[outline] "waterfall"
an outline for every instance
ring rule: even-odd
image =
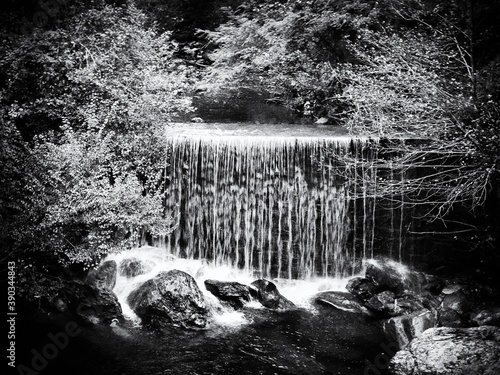
[[[166,169],[165,197],[166,211],[172,215],[175,223],[174,230],[161,241],[168,254],[181,258],[203,260],[213,265],[227,265],[250,272],[259,277],[297,279],[309,279],[315,277],[346,277],[356,272],[357,261],[367,254],[373,254],[373,237],[371,219],[374,215],[374,205],[366,195],[360,200],[349,193],[351,182],[346,179],[342,157],[363,150],[368,141],[362,138],[336,137],[295,137],[194,135],[169,137],[168,141],[170,159]],[[361,207],[362,221],[361,228],[353,220],[357,207]],[[362,244],[361,248],[356,244],[359,238]]]

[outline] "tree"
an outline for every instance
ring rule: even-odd
[[[164,140],[164,126],[179,114],[191,111],[189,93],[193,70],[174,57],[169,35],[146,28],[146,16],[131,4],[121,8],[97,1],[95,6],[86,6],[74,11],[67,9],[50,29],[36,29],[28,35],[3,34],[2,58],[0,62],[1,98],[2,144],[7,145],[1,155],[6,167],[2,172],[2,180],[7,182],[2,188],[2,221],[9,230],[2,238],[2,248],[25,264],[42,271],[58,262],[65,265],[76,264],[86,268],[92,265],[106,253],[138,244],[141,233],[161,234],[168,231],[171,219],[163,209],[163,173],[168,152]]]

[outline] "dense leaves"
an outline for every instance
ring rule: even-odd
[[[159,235],[169,232],[170,214],[162,211],[163,175],[167,152],[164,140],[164,126],[176,116],[192,110],[188,93],[190,89],[192,70],[174,57],[170,36],[145,27],[146,17],[135,6],[118,7],[98,2],[96,8],[89,4],[56,20],[56,27],[48,29],[39,28],[28,34],[20,35],[5,33],[1,62],[2,96],[2,187],[2,247],[6,252],[42,270],[49,263],[78,264],[88,267],[109,252],[139,244],[141,234]]]

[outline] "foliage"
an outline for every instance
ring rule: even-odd
[[[43,142],[34,149],[37,159],[42,160],[46,169],[50,171],[50,175],[45,182],[45,187],[55,199],[49,199],[43,221],[38,229],[46,235],[49,242],[45,245],[56,252],[63,252],[69,262],[91,263],[109,252],[138,244],[140,234],[145,230],[155,235],[163,234],[169,232],[169,220],[163,219],[162,199],[161,190],[151,184],[152,180],[159,184],[161,176],[148,176],[151,180],[147,186],[137,178],[137,168],[132,168],[129,158],[140,157],[142,150],[136,150],[141,144],[135,144],[125,137],[118,137],[109,131],[104,138],[92,133],[77,134],[68,129],[65,133],[65,142],[61,144]],[[125,153],[127,158],[120,157],[117,153]],[[118,147],[119,142],[124,142],[125,147]],[[161,160],[162,154],[155,155]]]
[[[169,231],[170,219],[162,207],[163,172],[167,151],[163,140],[165,124],[179,114],[192,111],[188,94],[193,78],[193,70],[174,57],[170,36],[145,27],[146,17],[132,5],[114,6],[97,1],[95,7],[88,4],[78,10],[68,11],[58,19],[53,29],[36,29],[29,35],[2,34],[4,41],[0,68],[2,112],[2,163],[7,167],[2,170],[2,224],[5,223],[1,247],[42,271],[56,259],[66,265],[75,263],[88,267],[108,252],[138,244],[140,234],[146,232],[156,235]]]
[[[299,112],[303,111],[304,104],[308,102],[312,105],[314,117],[328,116],[335,119],[338,124],[343,118],[349,102],[338,100],[337,95],[342,93],[348,78],[338,74],[338,66],[347,63],[357,63],[349,47],[354,43],[359,43],[363,32],[378,28],[387,21],[380,21],[380,12],[387,16],[389,12],[381,5],[370,5],[364,2],[351,1],[331,3],[295,0],[281,3],[265,2],[249,7],[245,11],[234,14],[230,21],[222,25],[214,32],[208,32],[209,38],[219,47],[210,56],[213,62],[201,86],[209,95],[222,96],[249,89],[266,92],[273,102],[278,102]]]
[[[448,0],[444,2],[429,0],[390,0],[371,3],[353,0],[330,2],[292,0],[281,3],[269,2],[257,3],[243,12],[235,13],[229,22],[208,33],[218,48],[211,56],[214,61],[206,76],[203,87],[208,94],[216,97],[235,96],[247,89],[266,93],[275,101],[303,113],[305,103],[312,103],[313,118],[328,116],[333,123],[346,126],[352,134],[363,134],[380,139],[402,139],[394,142],[382,142],[378,162],[362,159],[345,161],[348,174],[354,168],[363,168],[369,174],[353,174],[379,177],[352,186],[363,186],[370,190],[361,193],[382,197],[404,196],[406,205],[426,205],[428,220],[446,219],[459,204],[480,216],[485,204],[498,185],[500,170],[499,161],[498,94],[498,46],[500,42],[498,30],[498,1]]]

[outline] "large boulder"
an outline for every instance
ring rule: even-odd
[[[500,328],[496,327],[485,326],[470,328],[454,328],[446,327],[432,328],[427,330],[409,344],[406,349],[399,351],[391,360],[389,366],[390,373],[396,375],[425,375],[430,374],[437,375],[441,374],[484,375],[496,375],[500,373]]]
[[[205,327],[207,323],[208,312],[203,295],[193,277],[182,271],[176,270],[172,270],[167,272],[161,272],[154,278],[147,281],[129,295],[127,300],[131,308],[142,320],[146,324],[154,328],[163,328],[169,325],[179,327],[196,329]]]
[[[250,291],[248,286],[241,284],[237,282],[228,282],[213,280],[205,280],[204,284],[205,284],[206,289],[221,300],[226,302],[230,305],[235,308],[242,308],[244,303],[245,302],[250,300]]]
[[[152,264],[146,263],[137,258],[128,258],[120,261],[119,274],[128,278],[130,278],[147,273],[152,270]]]
[[[123,320],[122,309],[115,294],[111,290],[75,281],[74,281],[68,283],[58,292],[57,301],[61,306],[65,306],[64,310],[68,311],[77,317],[81,321],[85,323],[94,324],[104,323],[109,324],[115,319]]]
[[[402,349],[413,339],[421,335],[426,330],[435,326],[436,322],[436,318],[432,312],[428,310],[423,310],[400,316],[391,318],[384,322],[383,328],[386,335],[391,342],[395,343],[398,349]]]
[[[267,280],[263,279],[255,280],[251,285],[250,290],[251,295],[259,301],[262,305],[271,309],[283,310],[295,308],[295,305],[290,301],[280,294],[275,284]]]
[[[91,285],[95,286],[99,288],[105,288],[111,290],[113,289],[116,283],[117,269],[117,263],[113,260],[109,260],[102,263],[97,269],[90,271],[86,278],[85,282]]]
[[[324,305],[328,305],[340,310],[347,311],[355,313],[363,313],[368,315],[372,315],[362,304],[359,299],[355,297],[349,293],[345,292],[333,291],[327,291],[316,294],[315,298],[316,302]]]

